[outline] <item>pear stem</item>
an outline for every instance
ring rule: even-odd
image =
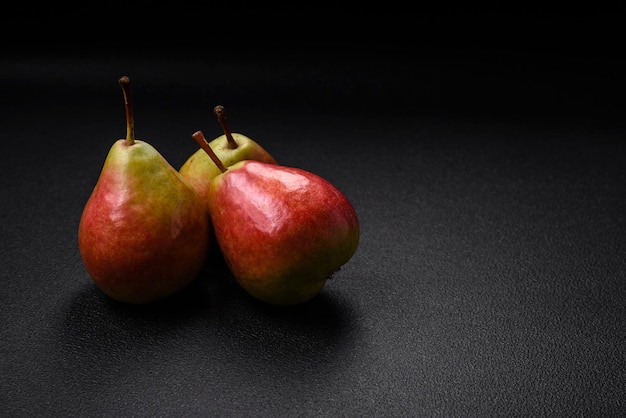
[[[118,82],[122,89],[124,99],[126,116],[126,127],[127,125],[126,141],[127,145],[132,145],[135,143],[135,139],[134,120],[131,103],[130,88],[130,79],[126,76],[122,76],[118,81]]]
[[[226,121],[226,116],[224,106],[218,105],[214,107],[214,111],[227,139],[228,149],[234,149],[238,148],[238,145],[234,138]]]
[[[206,139],[202,131],[198,131],[194,133],[193,132],[192,137],[198,144],[209,156],[219,169],[223,173],[227,171],[227,169],[212,149]]]

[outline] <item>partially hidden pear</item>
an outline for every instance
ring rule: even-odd
[[[196,191],[160,153],[149,143],[135,138],[133,113],[130,101],[129,78],[124,76],[118,80],[123,92],[126,111],[127,137],[114,142],[107,155],[96,184],[84,207],[78,229],[78,246],[85,268],[95,283],[105,294],[118,301],[136,304],[144,304],[163,299],[181,290],[193,281],[204,265],[211,243],[212,232],[207,208]]]
[[[218,105],[213,109],[224,133],[208,143],[223,164],[229,166],[243,160],[255,160],[276,164],[274,157],[256,141],[240,133],[232,133],[226,119],[224,106]],[[191,155],[181,166],[179,170],[180,174],[185,177],[201,196],[206,203],[210,181],[221,172],[211,160],[205,151],[200,148]]]
[[[209,210],[216,238],[225,260],[232,274],[240,286],[252,296],[267,303],[279,305],[292,305],[305,302],[316,296],[324,287],[328,279],[353,257],[359,243],[359,222],[356,211],[344,194],[324,178],[303,169],[251,160],[245,160],[226,167],[213,152],[200,130],[191,135],[221,171],[210,184],[208,195]]]

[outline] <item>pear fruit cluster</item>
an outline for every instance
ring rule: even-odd
[[[295,305],[311,300],[322,290],[327,282],[356,252],[359,242],[359,221],[356,211],[346,196],[327,180],[307,170],[279,164],[261,145],[247,136],[230,132],[223,105],[213,108],[224,134],[208,142],[200,130],[191,135],[199,147],[177,171],[152,145],[135,138],[128,76],[119,79],[125,102],[127,135],[113,144],[106,158],[95,186],[83,210],[78,227],[78,246],[85,268],[96,285],[111,298],[127,303],[144,304],[167,298],[190,284],[210,261],[210,253],[219,252],[234,278],[243,290],[256,299],[273,305]]]

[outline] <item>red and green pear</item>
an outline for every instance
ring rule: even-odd
[[[129,79],[125,76],[119,79],[126,105],[127,137],[116,141],[109,150],[95,186],[84,207],[78,229],[78,246],[85,268],[95,283],[105,294],[118,301],[136,304],[144,304],[163,299],[181,290],[191,283],[203,268],[211,243],[212,232],[208,210],[198,193],[162,155],[149,143],[135,138],[133,114],[130,104]]]
[[[222,163],[204,138],[203,133],[199,131],[191,135],[221,171],[211,182],[208,193],[209,210],[216,238],[227,265],[238,284],[253,297],[268,303],[278,305],[295,305],[311,300],[324,288],[328,280],[345,264],[352,258],[359,244],[359,222],[356,211],[346,196],[327,180],[311,172],[302,169],[252,160],[244,160],[227,167]]]

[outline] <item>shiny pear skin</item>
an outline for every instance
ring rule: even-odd
[[[104,293],[119,301],[138,304],[149,303],[169,296],[187,286],[199,273],[207,257],[210,245],[211,230],[209,214],[199,195],[153,146],[143,141],[137,140],[131,145],[123,138],[113,144],[108,153],[96,184],[83,210],[78,229],[78,243],[81,256],[87,271],[93,280]]]
[[[267,303],[279,305],[292,305],[306,302],[318,294],[332,275],[351,259],[357,249],[359,241],[359,222],[355,210],[344,194],[322,177],[302,169],[249,160],[234,164],[223,173],[215,177],[209,189],[209,208],[216,238],[230,270],[239,285],[252,296]]]
[[[239,146],[234,149],[229,148],[226,135],[222,135],[209,142],[209,144],[217,156],[226,167],[230,166],[240,161],[247,160],[256,160],[268,163],[276,164],[275,159],[259,144],[247,136],[237,133],[232,133],[233,137]],[[200,195],[205,203],[208,205],[208,192],[210,181],[221,172],[205,151],[201,149],[199,149],[187,159],[179,169],[180,174],[189,182]]]

